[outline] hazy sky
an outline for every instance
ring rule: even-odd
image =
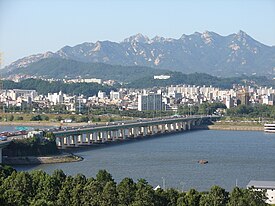
[[[33,54],[49,51],[56,51],[66,45],[73,46],[85,42],[94,42],[101,40],[121,41],[125,38],[136,33],[141,33],[151,38],[157,35],[165,37],[179,38],[183,34],[191,34],[195,32],[212,31],[225,36],[243,30],[257,40],[267,45],[275,45],[275,0],[165,0],[51,0],[0,0],[0,52],[3,52],[4,66],[20,58]]]

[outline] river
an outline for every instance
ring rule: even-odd
[[[113,178],[118,182],[125,177],[130,177],[136,180],[140,178],[145,178],[152,186],[162,185],[164,178],[166,187],[173,187],[182,190],[186,190],[194,188],[200,191],[207,190],[213,185],[218,185],[230,191],[236,184],[244,188],[250,180],[275,180],[275,135],[256,131],[251,132],[247,131],[229,131],[201,130],[182,133],[170,134],[165,136],[149,138],[145,139],[104,146],[75,150],[74,153],[83,157],[84,161],[73,163],[49,164],[34,166],[17,166],[16,169],[21,170],[26,170],[41,169],[50,173],[57,169],[62,169],[66,174],[73,175],[78,173],[82,173],[89,177],[95,176],[99,169],[105,169],[112,174]],[[205,159],[210,162],[204,165],[197,163],[201,159]]]

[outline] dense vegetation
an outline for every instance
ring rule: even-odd
[[[210,115],[215,114],[215,113],[218,108],[225,109],[226,109],[226,105],[222,103],[211,103],[205,102],[203,103],[198,105],[192,106],[186,106],[188,105],[180,106],[178,109],[178,114],[185,115]]]
[[[190,85],[202,86],[204,85],[208,86],[212,85],[214,87],[223,88],[227,89],[232,88],[232,84],[237,84],[249,86],[249,85],[254,86],[274,86],[274,82],[266,77],[260,76],[244,76],[238,77],[222,78],[203,73],[198,73],[184,74],[180,72],[171,72],[167,73],[172,77],[165,80],[153,79],[153,76],[148,76],[131,82],[126,86],[133,88],[151,88],[157,86],[162,87],[166,86],[183,84]]]
[[[28,138],[17,140],[13,140],[3,151],[3,155],[10,156],[8,157],[21,156],[39,156],[50,155],[59,154],[60,152],[58,149],[54,138],[50,138],[46,139],[37,137],[31,137],[33,138]]]
[[[4,88],[7,89],[28,89],[35,90],[39,93],[37,94],[42,94],[46,95],[48,93],[53,93],[61,91],[64,93],[72,95],[74,94],[77,95],[82,94],[86,96],[92,96],[97,94],[99,90],[104,91],[108,93],[112,90],[117,90],[113,87],[108,86],[104,86],[96,83],[63,83],[62,81],[58,81],[50,82],[39,79],[27,79],[20,82],[7,81],[3,81]]]
[[[95,178],[88,178],[81,174],[79,174],[74,177],[67,175],[61,170],[56,170],[50,175],[40,170],[35,170],[31,172],[18,172],[8,167],[0,167],[0,205],[21,206],[27,205],[36,206],[40,205],[55,206],[83,205],[100,206],[236,206],[261,206],[268,205],[264,203],[265,197],[263,192],[256,192],[251,189],[234,188],[230,194],[223,189],[217,186],[213,186],[208,192],[199,192],[193,189],[186,192],[181,192],[172,188],[167,190],[159,189],[155,191],[151,185],[144,179],[139,179],[136,183],[130,178],[124,178],[121,182],[117,184],[109,173],[103,169],[99,171]]]
[[[42,76],[50,78],[64,78],[65,76],[69,78],[75,78],[79,76],[83,78],[100,78],[106,80],[110,79],[120,81],[130,81],[151,75],[161,74],[167,71],[164,70],[156,69],[150,67],[138,66],[130,66],[112,65],[101,63],[92,63],[82,62],[71,60],[59,58],[46,58],[48,59],[43,59],[37,62],[33,63],[26,68],[18,70],[17,69],[7,74],[9,75],[14,74],[26,74],[38,76]]]
[[[275,118],[275,106],[266,105],[262,105],[258,104],[259,105],[248,105],[250,106],[244,105],[239,105],[230,109],[227,109],[226,114],[227,112],[227,116],[238,117],[251,117],[255,118],[264,117],[271,118]]]

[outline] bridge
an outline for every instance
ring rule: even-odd
[[[200,116],[184,117],[178,116],[180,117],[174,117],[162,119],[142,120],[133,121],[117,122],[111,123],[104,125],[100,125],[89,127],[58,131],[54,131],[53,134],[55,135],[57,146],[63,149],[70,147],[75,147],[95,144],[108,142],[113,141],[131,139],[139,137],[145,137],[154,135],[174,132],[187,131],[192,129],[196,126],[204,124],[205,122],[214,118],[219,118],[216,116]]]

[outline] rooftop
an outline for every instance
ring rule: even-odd
[[[249,182],[247,186],[248,188],[253,186],[253,187],[257,188],[270,189],[275,189],[275,181],[257,181],[253,180]]]

